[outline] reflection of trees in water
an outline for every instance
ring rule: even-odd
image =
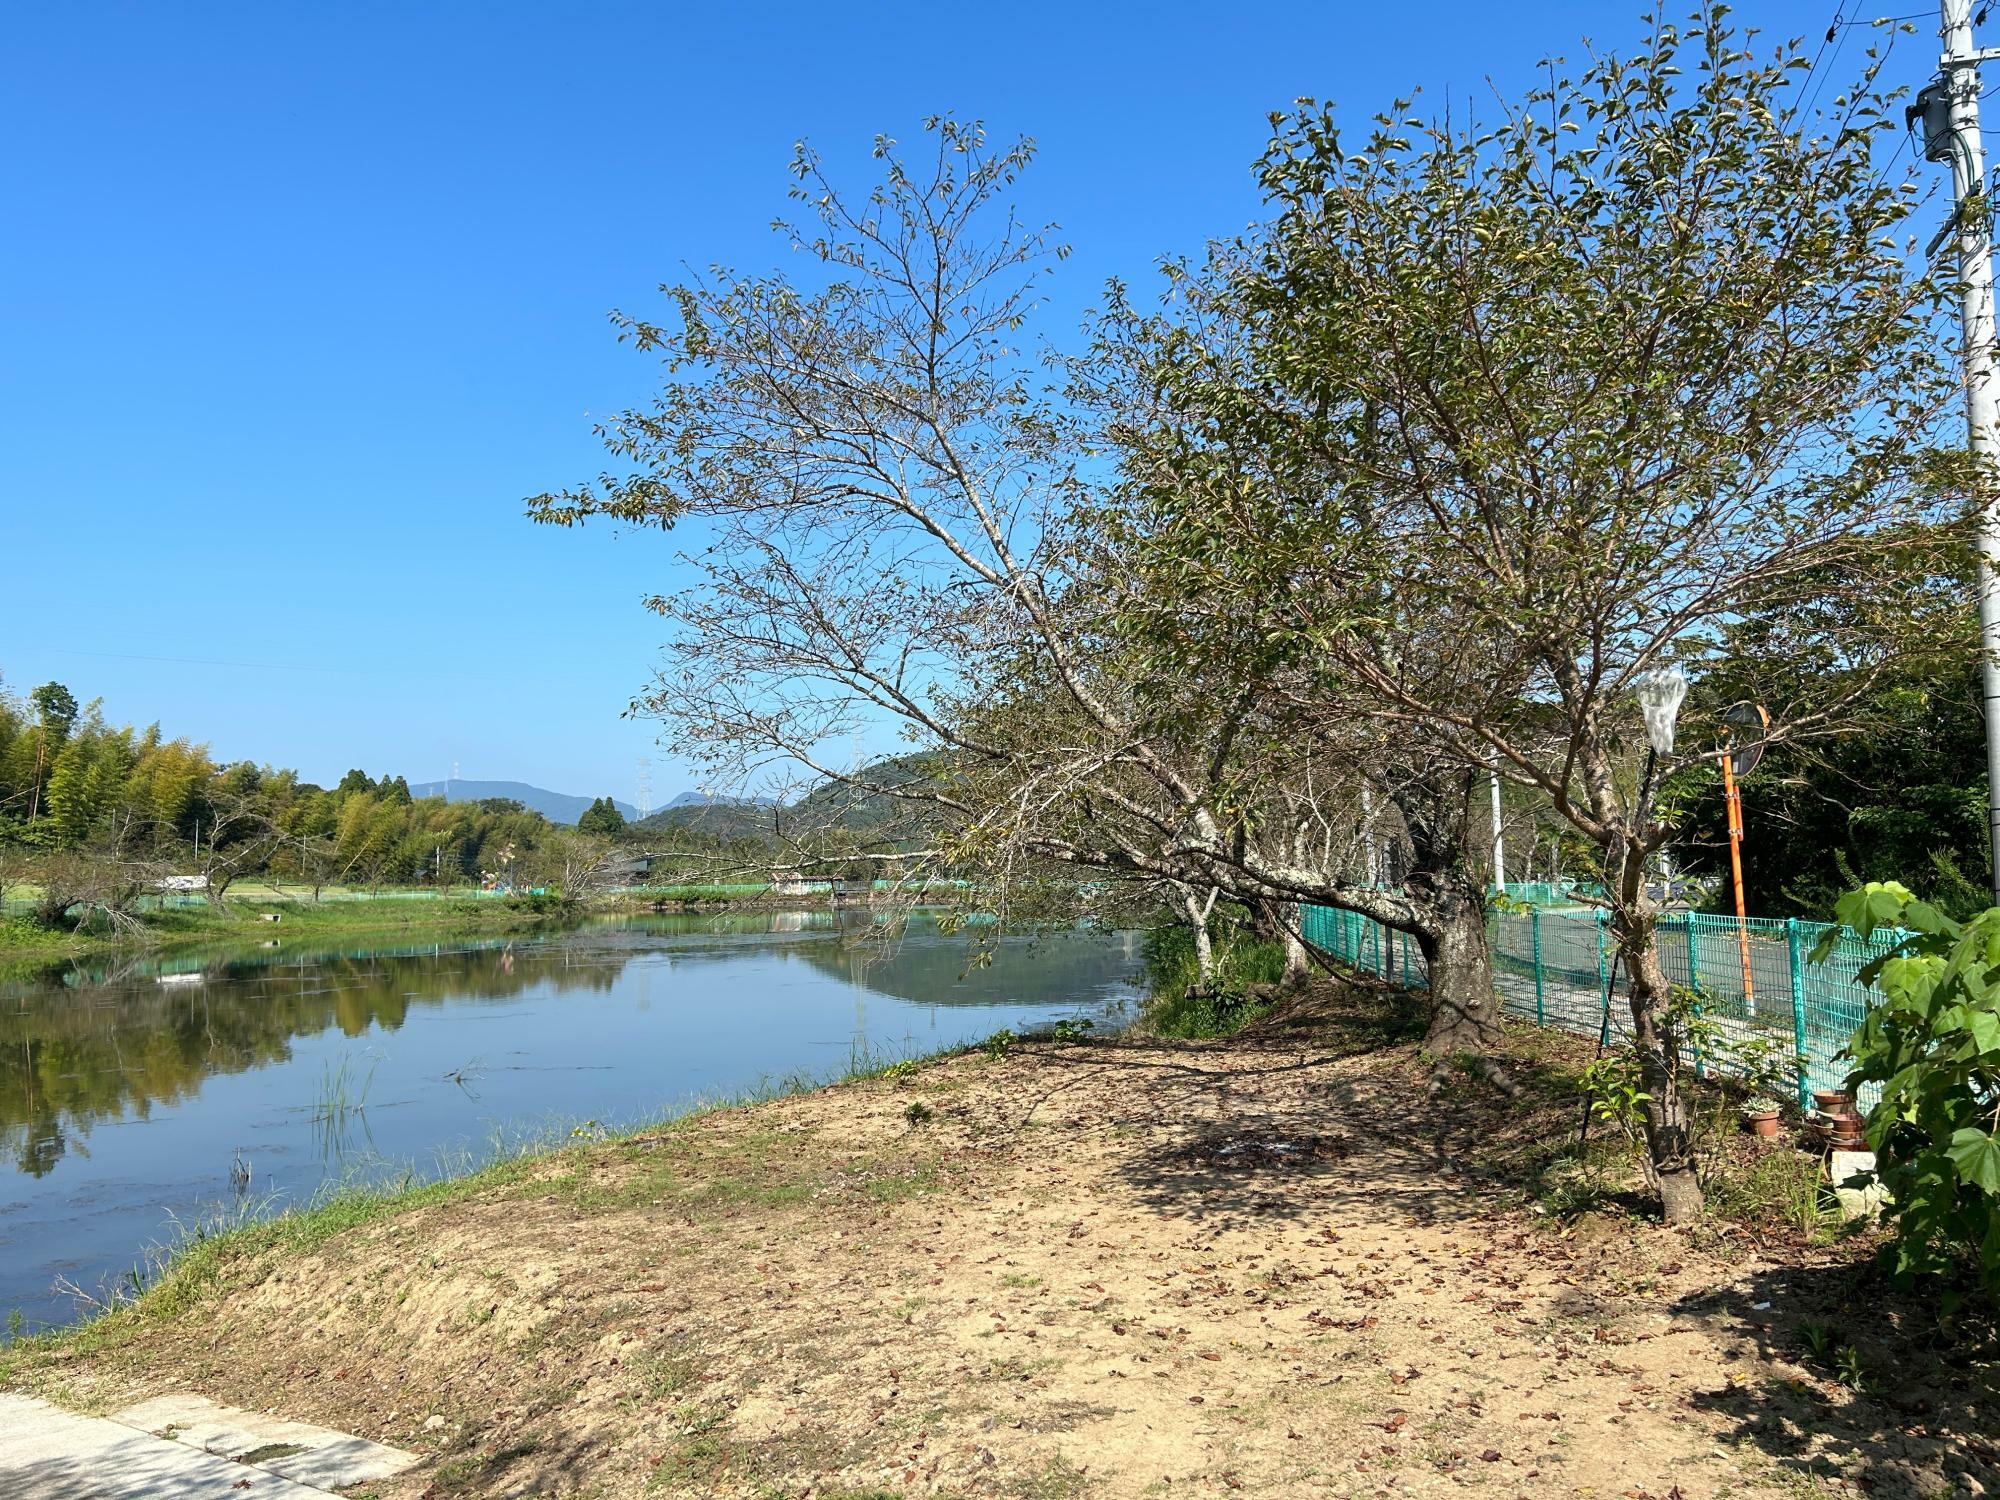
[[[153,1105],[191,1098],[209,1075],[241,1072],[290,1058],[293,1038],[338,1029],[349,1037],[400,1028],[413,1006],[506,999],[551,979],[565,989],[609,990],[631,954],[578,954],[566,943],[538,941],[393,953],[337,953],[222,964],[205,972],[201,983],[162,985],[155,976],[127,977],[86,990],[46,990],[14,999],[0,1015],[0,1147],[31,1175],[45,1175],[65,1153],[72,1138],[85,1138],[100,1120],[147,1117]]]
[[[338,1030],[349,1037],[401,1028],[412,1008],[509,999],[545,982],[555,991],[610,992],[635,958],[694,966],[776,951],[867,990],[922,1004],[946,1006],[1090,999],[1133,975],[1137,957],[1098,937],[1004,940],[993,966],[966,971],[971,949],[920,927],[899,945],[856,941],[868,915],[818,912],[649,918],[515,940],[450,941],[391,950],[253,951],[221,955],[199,969],[190,956],[66,966],[0,1001],[0,1148],[30,1175],[43,1176],[100,1121],[147,1116],[155,1103],[176,1103],[196,1095],[204,1079],[287,1061],[295,1038]],[[162,973],[199,974],[199,982],[160,983]]]
[[[1110,937],[1102,933],[1058,932],[1035,937],[1007,937],[998,941],[991,964],[976,965],[974,942],[916,929],[905,942],[864,940],[801,946],[801,956],[818,969],[878,993],[923,1005],[953,1006],[1085,1002],[1107,995],[1137,976],[1140,963],[1135,934]]]

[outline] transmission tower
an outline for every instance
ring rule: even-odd
[[[635,781],[636,804],[641,819],[649,815],[652,791],[651,772],[651,762],[649,757],[642,756],[637,758]]]

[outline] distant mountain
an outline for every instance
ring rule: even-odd
[[[691,829],[727,842],[748,838],[768,838],[773,834],[771,804],[727,799],[704,799],[697,794],[686,794],[631,826],[640,832],[676,829]]]
[[[450,802],[476,801],[492,798],[505,798],[518,801],[555,823],[574,825],[595,799],[591,797],[565,794],[514,781],[478,781],[459,779],[409,784],[413,798],[441,797]],[[638,819],[637,807],[613,798],[615,805],[628,820]]]
[[[775,842],[774,822],[792,836],[814,830],[838,827],[860,832],[879,830],[905,821],[908,810],[892,796],[863,794],[844,784],[828,780],[790,803],[766,796],[734,797],[685,792],[634,826],[641,832],[685,828],[725,841],[752,839]],[[927,759],[921,755],[904,755],[873,764],[870,779],[885,786],[926,775]]]
[[[691,806],[766,807],[774,805],[778,799],[769,795],[736,796],[713,794],[695,790],[689,790],[679,794],[668,802],[659,812]]]

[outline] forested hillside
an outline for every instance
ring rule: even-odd
[[[252,873],[307,885],[437,883],[531,877],[556,830],[539,814],[507,799],[447,803],[443,798],[414,798],[403,778],[351,770],[331,789],[305,781],[293,770],[218,759],[206,744],[150,726],[114,725],[95,701],[80,706],[68,687],[50,682],[23,697],[0,690],[0,843],[10,884],[32,882],[53,914],[56,901],[117,904],[117,891],[155,885],[174,874],[185,875],[219,898],[236,881]]]

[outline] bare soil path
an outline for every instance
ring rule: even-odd
[[[1991,1493],[2000,1483],[1987,1372],[1908,1363],[1922,1340],[1887,1309],[1847,1309],[1881,1334],[1867,1349],[1884,1390],[1860,1396],[1795,1362],[1797,1321],[1854,1299],[1853,1256],[1763,1255],[1726,1235],[1688,1236],[1616,1217],[1563,1225],[1526,1204],[1503,1149],[1573,1125],[1575,1106],[1425,1097],[1426,1068],[1406,1047],[1352,1051],[1309,1013],[1224,1043],[1033,1044],[712,1116],[629,1141],[564,1152],[475,1197],[374,1220],[301,1253],[244,1255],[200,1307],[170,1317],[123,1314],[90,1339],[17,1361],[4,1382],[92,1410],[175,1389],[324,1424],[432,1456],[374,1491],[384,1500],[470,1496],[1386,1496],[1440,1494],[1672,1497]]]

